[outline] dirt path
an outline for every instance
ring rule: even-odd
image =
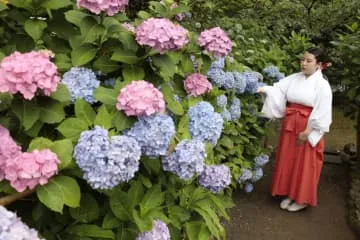
[[[347,190],[344,167],[340,165],[329,164],[325,164],[322,172],[319,189],[318,207],[307,209],[301,212],[292,213],[279,209],[280,200],[272,198],[269,193],[272,167],[270,163],[265,169],[265,177],[257,183],[253,192],[249,194],[238,192],[234,194],[234,199],[236,206],[230,211],[231,221],[226,224],[227,231],[229,240],[318,240],[322,239],[329,240],[357,240],[356,236],[347,224],[346,217],[346,198]]]

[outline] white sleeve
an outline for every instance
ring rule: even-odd
[[[313,130],[309,135],[308,139],[312,146],[315,146],[324,134],[324,133],[329,132],[329,129],[332,122],[332,93],[331,88],[328,82],[325,79],[324,82],[326,84],[319,84],[318,88],[319,90],[316,97],[314,107],[309,118],[309,125]]]
[[[263,116],[271,119],[274,118],[281,118],[283,117],[285,112],[287,99],[286,97],[286,93],[289,86],[290,82],[294,75],[294,74],[290,76],[281,80],[277,83],[274,84],[274,86],[264,86],[265,94],[266,94],[262,110],[261,112]]]

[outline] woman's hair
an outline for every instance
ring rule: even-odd
[[[306,49],[306,53],[307,52],[315,56],[316,61],[319,62],[325,63],[326,59],[324,51],[321,49],[316,47],[313,47]]]

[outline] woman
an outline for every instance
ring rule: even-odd
[[[272,179],[271,192],[273,196],[278,195],[287,197],[281,202],[280,207],[292,212],[301,210],[309,206],[317,206],[317,191],[323,160],[324,143],[323,138],[324,133],[328,132],[332,119],[332,92],[328,81],[324,79],[321,71],[323,60],[323,55],[321,50],[317,48],[309,48],[304,54],[300,62],[301,72],[288,76],[272,86],[266,86],[258,88],[258,92],[266,95],[262,113],[269,118],[284,118],[278,149],[276,155],[276,160],[275,167]]]

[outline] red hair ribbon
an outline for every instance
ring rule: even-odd
[[[333,64],[330,62],[326,62],[328,63],[323,63],[321,66],[321,68],[322,70],[327,68],[331,66]]]

